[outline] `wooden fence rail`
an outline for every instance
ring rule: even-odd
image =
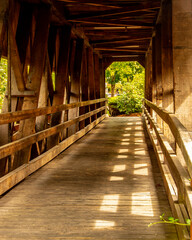
[[[80,107],[87,106],[98,103],[101,103],[101,105],[105,105],[94,110],[57,125],[43,130],[9,143],[4,145],[0,147],[0,161],[6,157],[11,156],[16,152],[21,150],[51,136],[61,132],[65,129],[86,119],[96,114],[101,113],[97,119],[81,130],[77,132],[71,136],[65,139],[45,152],[41,153],[37,158],[33,159],[26,164],[24,164],[10,172],[4,176],[0,178],[0,194],[2,194],[24,179],[24,178],[44,165],[51,160],[68,147],[73,143],[83,136],[100,122],[106,117],[105,111],[106,107],[106,98],[101,98],[103,99],[98,99],[87,101],[75,103],[43,108],[27,110],[18,112],[6,113],[0,114],[0,124],[6,124],[26,119],[43,115],[51,114],[62,111]]]
[[[185,223],[188,218],[192,219],[192,190],[190,182],[191,182],[192,170],[192,140],[187,130],[181,123],[174,114],[170,114],[165,110],[156,106],[156,105],[149,101],[145,99],[145,104],[160,117],[163,121],[167,123],[175,139],[175,141],[178,145],[185,160],[187,166],[184,166],[176,152],[171,146],[167,138],[164,136],[163,131],[157,124],[154,119],[149,113],[146,107],[144,105],[143,108],[144,116],[146,127],[155,151],[163,178],[169,201],[175,218],[179,219],[181,222]],[[179,239],[191,239],[190,236],[190,231],[188,227],[178,226],[177,227]]]

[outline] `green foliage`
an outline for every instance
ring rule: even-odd
[[[1,59],[0,64],[0,111],[2,108],[2,106],[5,93],[7,84],[7,60],[5,59]]]
[[[120,77],[120,80],[116,85],[117,90],[118,88],[119,96],[109,98],[108,103],[111,108],[116,108],[120,112],[128,114],[133,113],[141,112],[142,108],[142,100],[144,97],[144,68],[141,66],[136,62],[127,62],[121,63],[123,62],[117,63],[118,62],[114,63],[109,67],[107,71],[110,72],[111,70],[111,75],[117,71]],[[108,81],[108,78],[105,80],[109,82],[107,83],[111,83],[111,81]],[[108,75],[109,77],[109,73],[107,73]]]
[[[171,224],[183,226],[190,226],[191,222],[191,221],[190,219],[186,219],[186,223],[181,223],[180,224],[179,219],[175,219],[174,217],[168,217],[168,219],[165,219],[164,216],[165,214],[164,213],[160,216],[160,220],[159,222],[151,223],[147,226],[150,227],[152,226],[160,223]]]

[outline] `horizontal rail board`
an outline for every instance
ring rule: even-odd
[[[84,128],[68,138],[64,140],[60,143],[41,155],[36,158],[28,163],[23,165],[11,172],[1,178],[0,179],[0,195],[1,195],[13,187],[24,179],[31,174],[49,162],[59,154],[71,145],[82,137],[92,129],[99,123],[106,118],[106,113],[99,118]]]
[[[0,114],[0,125],[18,121],[22,120],[39,116],[44,115],[51,114],[62,111],[71,109],[73,108],[86,106],[98,103],[105,102],[106,102],[106,99],[104,98],[100,98],[102,99],[98,99],[81,102],[68,104],[61,105],[48,107],[33,109],[26,110],[20,111],[15,112],[5,113]]]
[[[163,179],[164,184],[170,204],[173,214],[174,218],[179,219],[179,222],[184,223],[185,223],[185,219],[183,216],[183,207],[185,210],[185,205],[181,203],[179,203],[179,199],[176,192],[174,190],[174,186],[175,184],[173,180],[173,177],[168,164],[166,162],[162,161],[161,156],[164,152],[165,149],[162,148],[160,139],[158,135],[162,136],[154,129],[156,129],[156,125],[153,120],[149,113],[147,111],[145,107],[144,109],[145,123],[147,131],[154,149],[158,162]],[[187,182],[185,178],[188,175],[184,175],[186,176],[180,178],[182,182],[181,184],[183,188],[184,199],[183,199],[187,204],[187,208],[189,212],[190,217],[191,219],[191,213],[192,215],[191,208],[191,201],[189,200],[192,193],[191,189],[189,186],[189,181]],[[187,227],[185,226],[176,226],[178,232],[179,238],[180,239],[190,239],[190,235]],[[156,139],[158,139],[160,146],[156,144]],[[180,170],[179,168],[178,172],[181,173]],[[173,164],[177,165],[177,162]],[[147,122],[148,119],[149,125]],[[189,218],[189,217],[186,217],[186,219]]]
[[[172,148],[171,147],[168,142],[165,141],[163,134],[159,133],[159,132],[156,125],[145,107],[144,106],[144,110],[147,117],[155,132],[163,153],[166,158],[172,177],[173,177],[178,189],[178,197],[179,201],[185,201],[187,206],[190,217],[192,218],[192,191],[190,185],[190,180],[189,182],[190,177],[186,170],[181,164],[178,158],[174,153]]]
[[[156,105],[149,101],[145,99],[145,103],[157,113],[168,125],[174,137],[176,142],[180,148],[186,162],[188,170],[190,174],[190,177],[192,177],[192,140],[188,131],[187,130],[177,118],[174,114],[171,114],[165,110],[158,107]]]
[[[102,108],[97,109],[85,114],[63,123],[53,127],[46,129],[42,131],[23,138],[7,144],[0,147],[0,158],[3,158],[12,154],[15,152],[20,150],[41,140],[57,133],[66,128],[67,128],[72,125],[83,120],[92,116],[104,110],[105,110],[105,106],[101,107]]]

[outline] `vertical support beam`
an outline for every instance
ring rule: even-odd
[[[155,46],[155,69],[156,75],[155,73],[156,79],[156,103],[158,107],[162,107],[162,93],[163,95],[162,88],[162,67],[161,50],[161,26],[159,23],[157,26],[156,24],[156,29]],[[160,117],[157,114],[157,123],[162,130],[162,125],[163,123]]]
[[[80,101],[85,101],[89,100],[89,96],[88,93],[89,87],[87,71],[87,64],[88,66],[87,57],[87,48],[84,48],[83,55],[83,64],[82,71],[81,84],[81,94]],[[86,107],[80,107],[79,111],[80,115],[82,115],[89,112],[89,106],[84,106]],[[90,124],[90,120],[89,118],[80,122],[80,130],[82,129],[89,124]]]
[[[30,4],[22,3],[21,2],[19,21],[18,19],[18,24],[16,36],[16,40],[18,48],[19,55],[22,67],[22,71],[23,71],[23,67],[24,68],[27,51],[28,44],[29,42],[29,38],[31,30],[32,20],[33,9]]]
[[[56,93],[55,94],[53,100],[53,106],[60,105],[65,103],[66,88],[66,84],[68,76],[68,68],[69,58],[70,46],[71,32],[71,28],[70,26],[66,26],[61,29],[59,34],[60,36],[60,40],[59,55],[57,71],[56,75],[55,88]],[[54,126],[60,123],[61,123],[62,114],[61,112],[57,112],[52,115],[51,124],[51,126]],[[48,141],[48,148],[50,148],[59,143],[59,133],[55,135],[50,137]]]
[[[105,98],[105,73],[104,64],[102,59],[99,59],[99,63],[100,75],[100,98]]]
[[[174,113],[174,91],[173,70],[173,65],[172,34],[172,1],[168,1],[166,0],[162,2],[162,14],[161,33],[162,39],[161,37],[161,42],[162,50],[161,48],[162,62],[162,86],[163,92],[162,103],[162,107],[171,113]],[[167,124],[164,124],[163,129],[165,135],[169,140],[171,144],[172,142],[172,148],[175,145],[173,136]]]
[[[41,6],[38,6],[38,12],[36,22],[39,24],[36,24],[36,28],[34,42],[33,44],[31,61],[29,75],[27,81],[26,87],[31,90],[35,91],[35,97],[25,97],[22,110],[28,109],[32,109],[37,108],[41,81],[44,69],[45,57],[47,48],[48,34],[49,30],[50,14],[50,6],[42,4]],[[33,134],[35,131],[35,117],[30,119],[24,120],[20,122],[19,133],[20,137],[24,137]],[[16,153],[15,156],[13,169],[25,163],[29,162],[30,158],[31,151],[31,147],[27,147],[27,148],[23,150]]]
[[[105,98],[105,71],[103,59],[99,59],[99,63],[100,75],[100,98]],[[104,111],[100,113],[102,114],[102,115],[106,113],[107,115],[107,110]],[[104,106],[105,104],[106,103],[101,103],[101,106]]]
[[[162,81],[163,95],[163,99],[162,104],[163,108],[172,113],[174,113],[174,95],[173,88],[173,65],[172,44],[172,5],[171,1],[163,1],[162,6],[162,23],[161,27],[162,31],[162,40],[161,44],[162,48]]]
[[[84,40],[82,39],[77,39],[76,44],[75,57],[74,62],[74,66],[73,71],[71,75],[71,84],[70,99],[70,103],[79,102],[80,100],[80,80],[81,76],[83,52],[84,44]],[[79,108],[73,108],[75,109],[70,109],[68,113],[68,118],[69,120],[74,119],[74,118],[79,116]],[[78,123],[71,126],[68,129],[68,136],[70,136],[77,132],[79,129],[79,125]]]
[[[173,42],[172,40],[173,46],[173,61],[174,83],[175,105],[175,114],[188,130],[192,132],[192,96],[191,92],[192,88],[192,42],[192,33],[191,29],[192,23],[192,0],[172,0],[172,26]]]
[[[99,99],[100,97],[100,75],[99,62],[99,58],[97,54],[94,54],[94,69],[95,85],[95,95],[96,99]],[[99,108],[101,104],[99,103],[95,105],[97,106],[95,107]],[[101,113],[99,113],[98,112],[97,117],[100,117],[101,115]]]
[[[0,3],[0,58],[1,58],[3,47],[3,43],[5,36],[6,28],[5,30],[6,19],[7,15],[6,17],[6,12],[8,8],[9,0],[1,0]]]
[[[152,76],[153,80],[152,93],[153,91],[152,98],[152,102],[155,103],[156,103],[156,98],[157,94],[156,89],[157,85],[156,78],[156,36],[153,36],[152,41]],[[157,115],[155,114],[154,114],[155,116]]]
[[[90,48],[88,48],[88,74],[89,84],[89,88],[90,100],[94,100],[96,98],[95,93],[95,88],[94,71],[94,65],[93,50]],[[93,103],[90,107],[90,111],[92,111],[96,109],[96,105],[94,104]],[[96,119],[96,115],[94,115],[91,117],[91,121],[97,120]]]
[[[152,52],[150,48],[146,54],[146,68],[145,75],[146,73],[145,80],[145,98],[149,100],[150,101],[152,101],[152,85],[153,87],[152,78]]]

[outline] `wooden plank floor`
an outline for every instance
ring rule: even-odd
[[[150,146],[149,151],[145,139],[141,118],[137,117],[107,118],[99,125],[84,137],[40,170],[33,174],[2,197],[0,207],[0,239],[23,239],[27,240],[34,239],[69,239],[95,239],[117,240],[126,239],[132,240],[143,239],[149,239],[156,240],[171,239],[177,240],[177,235],[174,226],[161,224],[148,228],[148,224],[159,220],[159,216],[164,212],[167,216],[171,216],[170,208],[166,196],[159,170],[155,160],[154,154]],[[150,160],[149,152],[151,156]]]

